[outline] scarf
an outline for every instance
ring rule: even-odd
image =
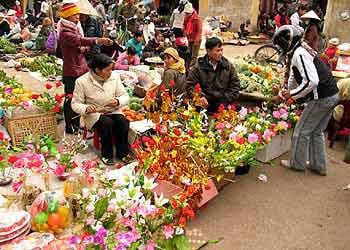
[[[171,69],[175,70],[182,74],[185,74],[186,72],[185,63],[184,59],[181,58],[176,50],[177,49],[171,48],[167,48],[164,52],[164,54],[167,54],[173,57],[177,62],[169,66],[168,68]]]

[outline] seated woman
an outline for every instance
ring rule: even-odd
[[[172,87],[175,95],[179,95],[184,93],[185,91],[186,73],[185,64],[184,60],[180,57],[176,49],[172,48],[169,48],[164,51],[164,61],[165,69],[163,77],[163,83],[167,88],[171,87],[171,82],[174,81],[174,86]]]
[[[129,47],[134,47],[136,51],[136,52],[140,59],[142,56],[142,49],[143,33],[141,31],[137,31],[136,33],[135,31],[134,37],[129,40],[126,45],[127,49]]]
[[[50,18],[47,17],[43,19],[43,21],[42,26],[37,38],[36,39],[36,46],[35,44],[36,49],[41,50],[45,50],[46,46],[46,42],[52,30],[52,23]]]
[[[134,47],[128,47],[126,52],[123,53],[119,56],[114,68],[117,70],[128,70],[130,65],[137,66],[135,65],[140,65],[140,60],[138,56],[136,55],[136,51]]]
[[[113,137],[116,137],[117,158],[125,160],[129,152],[128,139],[129,122],[124,116],[121,110],[122,107],[128,104],[129,97],[127,92],[121,82],[120,78],[116,76],[112,76],[112,72],[114,64],[113,60],[104,54],[98,54],[93,57],[89,63],[90,71],[76,80],[72,101],[72,109],[83,117],[85,124],[88,129],[98,129],[101,139],[101,159],[104,164],[109,165],[113,165]]]
[[[157,31],[155,37],[156,38],[151,39],[146,45],[143,50],[143,59],[147,59],[145,58],[160,56],[162,52],[164,52],[165,49],[164,38],[161,32],[159,31]]]

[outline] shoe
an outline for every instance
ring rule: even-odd
[[[113,166],[115,164],[113,160],[114,159],[110,159],[103,157],[101,159],[102,163],[108,166]]]
[[[293,167],[291,165],[289,160],[281,160],[281,166],[294,171],[300,172],[304,172],[305,170],[306,169],[301,169]]]
[[[130,163],[135,161],[135,157],[133,157],[133,156],[129,154],[124,157],[122,157],[120,158],[122,162],[126,164],[130,164]]]
[[[319,169],[309,168],[310,171],[318,175],[323,176],[327,176],[327,170],[325,169]]]

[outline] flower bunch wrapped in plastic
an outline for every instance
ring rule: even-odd
[[[188,207],[186,201],[181,201],[175,198],[171,200],[165,199],[162,195],[158,196],[150,191],[157,186],[153,178],[149,178],[134,169],[137,164],[132,164],[123,167],[123,168],[105,173],[102,182],[106,184],[93,190],[83,190],[83,195],[82,199],[87,217],[83,235],[75,236],[71,239],[71,244],[82,244],[87,249],[146,249],[150,250],[155,249],[173,249],[184,250],[189,249],[189,244],[187,239],[184,234],[184,227],[187,220],[194,217],[194,213],[192,209]]]

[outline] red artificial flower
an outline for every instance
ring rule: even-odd
[[[157,132],[162,135],[166,134],[168,131],[167,132],[167,127],[163,125],[157,124],[156,127],[156,132]]]
[[[205,185],[205,188],[204,186],[205,190],[210,190],[211,188],[211,186],[209,182]]]
[[[47,83],[48,84],[45,84],[46,89],[50,90],[53,86],[51,84]]]
[[[92,185],[94,182],[94,177],[90,175],[88,175],[87,174],[86,179],[88,185]]]
[[[158,208],[156,213],[158,216],[162,216],[164,213],[164,209],[162,208]]]
[[[218,112],[220,113],[224,111],[225,109],[225,108],[224,104],[220,104],[218,108]]]
[[[56,94],[55,96],[55,100],[59,103],[61,103],[63,99],[64,98],[60,95]]]
[[[178,204],[176,200],[174,200],[171,202],[171,206],[175,209],[179,208],[178,207]]]
[[[60,112],[60,106],[58,104],[54,106],[53,111],[53,112],[58,113]]]
[[[193,210],[190,206],[186,206],[182,211],[183,215],[190,219],[193,219],[195,215],[195,214]]]
[[[241,145],[245,144],[245,140],[246,141],[244,137],[241,137],[239,138],[235,141]]]
[[[16,156],[12,155],[8,157],[8,162],[12,163],[11,164],[15,163],[18,159]]]
[[[78,165],[74,160],[72,163],[72,167],[74,168],[78,167]]]
[[[32,97],[31,98],[35,100],[37,100],[40,96],[40,94],[32,94]]]
[[[182,133],[182,131],[178,128],[174,128],[174,130],[173,131],[176,136],[180,136]]]
[[[185,202],[186,198],[187,198],[185,194],[183,193],[180,197],[180,201],[183,202]]]
[[[180,217],[179,220],[179,226],[181,227],[185,227],[186,223],[186,221],[187,221],[185,217]]]
[[[24,185],[24,182],[23,181],[19,181],[17,182],[13,182],[12,184],[12,188],[13,192],[17,193],[21,190]]]
[[[1,154],[0,157],[0,161],[3,161],[4,158]]]
[[[2,132],[0,132],[0,140],[4,140],[5,138],[4,133]]]
[[[59,88],[61,85],[62,87],[62,82],[61,81],[57,81],[56,83],[56,87]]]
[[[199,83],[198,82],[195,86],[195,91],[196,93],[200,93],[201,91],[201,87]]]
[[[58,165],[54,171],[54,174],[57,176],[62,176],[65,172],[65,166],[61,165]]]
[[[132,149],[136,149],[140,147],[141,143],[139,140],[136,140],[131,146]]]
[[[174,80],[170,80],[169,83],[170,87],[173,87],[171,88],[175,87],[175,81]]]
[[[66,98],[70,99],[71,98],[73,97],[73,94],[66,94],[66,96],[65,94]]]
[[[188,132],[188,135],[192,137],[194,133],[193,132],[191,128]]]
[[[164,92],[166,91],[166,88],[165,84],[162,84],[160,88],[161,91]]]

